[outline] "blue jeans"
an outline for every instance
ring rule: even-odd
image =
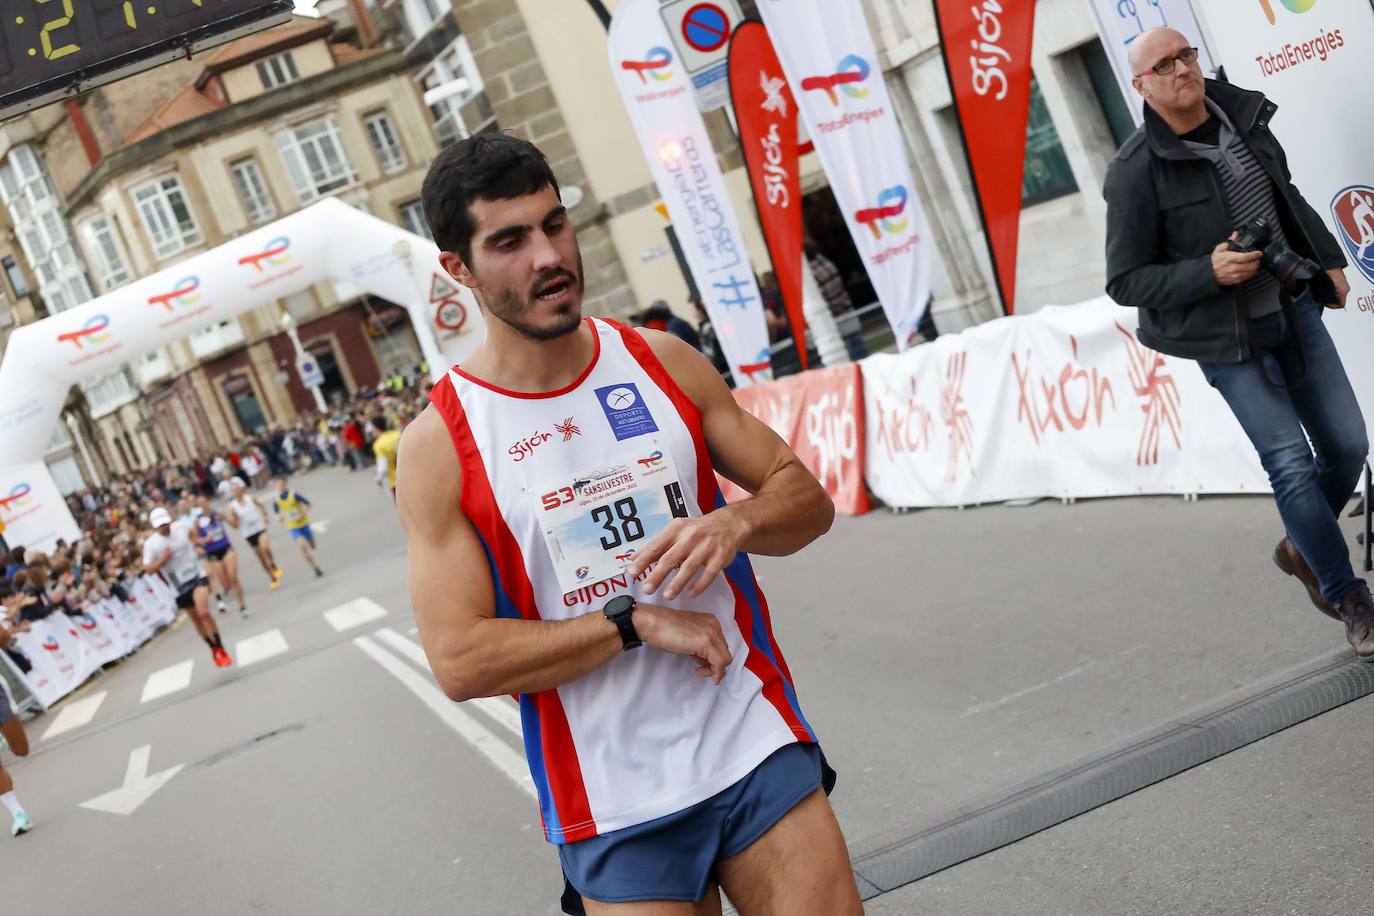
[[[1355,575],[1337,518],[1356,487],[1369,451],[1367,433],[1355,394],[1321,318],[1322,307],[1306,292],[1287,310],[1250,321],[1252,351],[1259,357],[1243,363],[1199,363],[1208,382],[1221,393],[1256,449],[1269,478],[1286,532],[1319,580],[1323,596],[1334,604],[1364,582]]]

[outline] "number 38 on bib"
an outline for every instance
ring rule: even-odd
[[[623,451],[612,461],[577,474],[551,481],[547,486],[527,491],[535,504],[541,528],[561,588],[568,591],[618,575],[631,565],[638,550],[667,527],[672,519],[689,515],[677,473],[670,455],[653,442],[646,448]]]

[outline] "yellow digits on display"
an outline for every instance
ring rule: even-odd
[[[63,9],[65,15],[44,23],[40,37],[44,58],[51,60],[55,60],[80,50],[80,46],[74,42],[54,48],[51,33],[70,24],[74,16],[72,0],[61,0]],[[46,5],[54,0],[34,0],[41,5]]]

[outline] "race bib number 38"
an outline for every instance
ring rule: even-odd
[[[530,492],[560,585],[565,592],[618,575],[631,565],[637,553],[675,517],[686,517],[688,513],[680,482],[670,456],[652,442],[638,451],[624,452],[620,460],[551,482],[548,486]]]

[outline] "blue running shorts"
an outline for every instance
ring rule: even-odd
[[[810,742],[792,743],[777,750],[747,776],[716,795],[676,813],[599,836],[557,847],[567,884],[563,900],[564,912],[582,914],[580,895],[605,903],[657,900],[700,902],[714,881],[715,862],[735,856],[757,840],[793,808],[822,785],[823,758],[819,746]]]
[[[312,531],[310,525],[306,525],[301,527],[289,529],[290,534],[293,539],[304,538],[313,548],[315,545],[315,539]]]

